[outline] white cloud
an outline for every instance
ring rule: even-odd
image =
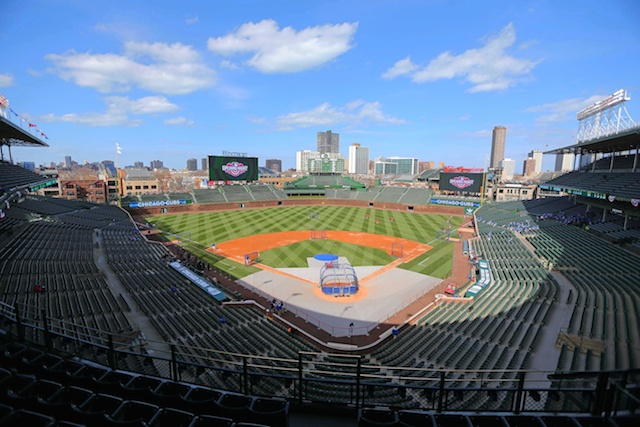
[[[417,65],[412,62],[409,56],[405,58],[396,62],[393,67],[387,70],[382,76],[385,79],[392,79],[399,76],[413,73],[418,67]]]
[[[508,53],[508,49],[512,47],[516,40],[516,35],[514,25],[509,23],[497,36],[489,37],[482,48],[470,49],[458,55],[453,54],[448,51],[442,53],[423,67],[414,64],[409,57],[397,62],[382,75],[383,78],[393,78],[403,75],[409,75],[415,83],[431,82],[443,79],[451,79],[459,76],[472,85],[469,92],[482,92],[506,89],[531,78],[530,73],[539,61],[515,58]]]
[[[111,53],[104,54],[78,53],[71,51],[64,54],[50,54],[45,57],[55,65],[50,71],[68,81],[72,81],[81,86],[94,88],[101,92],[128,91],[134,86],[151,91],[167,94],[187,94],[214,85],[215,79],[213,71],[203,64],[198,54],[192,47],[178,43],[171,44],[127,42],[124,46],[125,50],[123,55]]]
[[[141,119],[130,119],[129,114],[136,115],[168,113],[178,110],[177,105],[170,103],[164,96],[151,96],[142,98],[135,100],[131,100],[126,97],[112,96],[104,99],[106,106],[106,111],[103,113],[71,113],[60,116],[50,114],[43,116],[43,119],[50,122],[63,122],[80,124],[95,127],[118,126],[135,127],[143,123]]]
[[[227,60],[222,60],[220,63],[220,67],[223,68],[234,70],[236,70],[240,68],[237,64],[231,61]]]
[[[279,128],[285,130],[296,128],[304,128],[316,126],[330,126],[338,124],[349,125],[358,125],[366,122],[370,123],[387,124],[404,124],[404,120],[395,118],[384,114],[381,110],[381,104],[377,102],[368,103],[361,100],[357,100],[349,103],[342,107],[333,107],[328,103],[324,103],[309,111],[291,113],[283,116],[278,117],[276,121]]]
[[[8,87],[13,85],[14,84],[14,80],[13,75],[6,73],[2,74],[0,74],[0,87]]]
[[[167,125],[182,126],[192,126],[194,123],[194,121],[186,118],[184,117],[176,117],[174,118],[166,119],[163,123]]]
[[[192,15],[194,16],[190,16],[185,19],[185,24],[190,25],[197,23],[199,20],[199,16],[197,15]]]
[[[536,118],[536,121],[541,122],[558,122],[576,120],[576,113],[581,110],[601,100],[606,96],[602,95],[593,95],[587,98],[572,98],[551,103],[544,104],[539,106],[530,107],[525,111],[541,113],[542,115]]]
[[[297,31],[291,27],[280,28],[275,20],[267,19],[256,23],[251,22],[244,24],[234,32],[221,37],[209,38],[207,44],[209,50],[215,54],[230,56],[238,54],[252,54],[246,64],[264,73],[290,73],[299,72],[319,66],[336,58],[352,48],[351,42],[357,29],[358,23],[348,23],[310,27]]]

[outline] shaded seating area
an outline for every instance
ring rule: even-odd
[[[246,425],[284,427],[289,425],[289,402],[284,399],[243,395],[139,374],[133,372],[112,370],[105,366],[76,363],[76,372],[68,370],[71,360],[35,347],[3,341],[0,344],[3,366],[0,370],[0,424],[10,426],[98,425],[115,426],[127,425],[154,426],[237,426]],[[43,365],[37,361],[46,359],[52,360],[51,369],[43,369]],[[82,370],[91,370],[91,375],[78,375]]]

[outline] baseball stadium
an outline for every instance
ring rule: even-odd
[[[49,179],[4,160],[0,163],[0,347],[1,418],[9,425],[291,426],[306,425],[407,426],[636,426],[640,416],[640,236],[638,151],[640,130],[635,127],[558,149],[591,160],[540,184],[537,199],[499,202],[484,200],[488,174],[428,170],[415,179],[424,186],[366,186],[341,175],[303,177],[282,190],[254,179],[179,193],[126,197],[117,204],[100,204],[39,195],[37,191],[52,184]],[[4,116],[0,120],[2,146],[46,147],[47,143]],[[236,158],[218,162],[239,177],[252,169],[253,161]],[[476,182],[477,190],[460,189]]]

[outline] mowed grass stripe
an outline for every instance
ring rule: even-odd
[[[449,276],[453,265],[453,251],[454,245],[449,242],[442,240],[438,240],[431,243],[432,249],[424,254],[407,263],[402,264],[398,267],[430,276],[442,278]]]
[[[290,207],[286,208],[259,209],[244,211],[229,211],[192,214],[158,216],[148,218],[149,222],[155,223],[158,228],[176,234],[190,232],[194,235],[202,235],[208,238],[214,238],[217,243],[237,238],[272,232],[311,229],[330,229],[383,234],[418,241],[425,243],[434,239],[436,230],[450,220],[453,228],[457,228],[462,220],[457,217],[449,218],[442,215],[430,215],[393,211],[382,211],[373,209],[344,207],[325,207],[315,210],[320,212],[320,219],[309,219],[310,207]],[[390,222],[389,216],[394,216],[394,223]],[[380,224],[375,224],[375,218],[380,219]],[[365,219],[368,212],[371,217]]]
[[[395,260],[385,252],[379,249],[330,240],[313,240],[299,242],[270,250],[264,251],[260,254],[260,262],[266,265],[276,268],[304,268],[308,267],[307,259],[312,257],[319,253],[332,253],[347,258],[353,266],[385,265]]]
[[[156,216],[147,218],[148,222],[153,223],[161,230],[195,240],[196,244],[190,245],[201,254],[203,259],[220,269],[228,271],[236,277],[241,277],[255,271],[254,267],[245,268],[243,264],[238,264],[204,251],[214,242],[220,243],[242,237],[273,232],[317,229],[338,230],[386,235],[427,243],[434,240],[438,229],[450,222],[455,231],[460,224],[463,218],[443,215],[381,210],[369,208],[328,206],[288,206],[286,207]],[[442,258],[435,249],[414,261],[403,266],[405,268],[425,274],[434,275],[449,274],[451,267],[452,248]],[[275,261],[278,265],[297,266],[306,266],[306,248],[296,249],[285,247],[274,251],[280,261]],[[383,265],[393,260],[386,251],[371,252],[368,248],[359,247],[351,257],[355,257],[359,265]],[[334,244],[329,241],[311,241],[309,247],[313,247],[311,256],[321,252],[330,252]],[[319,218],[309,219],[309,212],[319,212]],[[450,242],[442,242],[444,246],[452,246]],[[429,259],[421,265],[417,265],[428,257]],[[380,220],[380,224],[375,224],[376,217]],[[390,222],[390,217],[394,217],[394,222]],[[347,254],[352,252],[345,249]]]

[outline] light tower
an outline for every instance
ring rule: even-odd
[[[577,119],[579,122],[579,127],[577,137],[577,142],[580,143],[614,134],[619,133],[636,126],[636,124],[631,118],[625,106],[625,102],[631,99],[626,90],[620,89],[609,96],[578,112]]]

